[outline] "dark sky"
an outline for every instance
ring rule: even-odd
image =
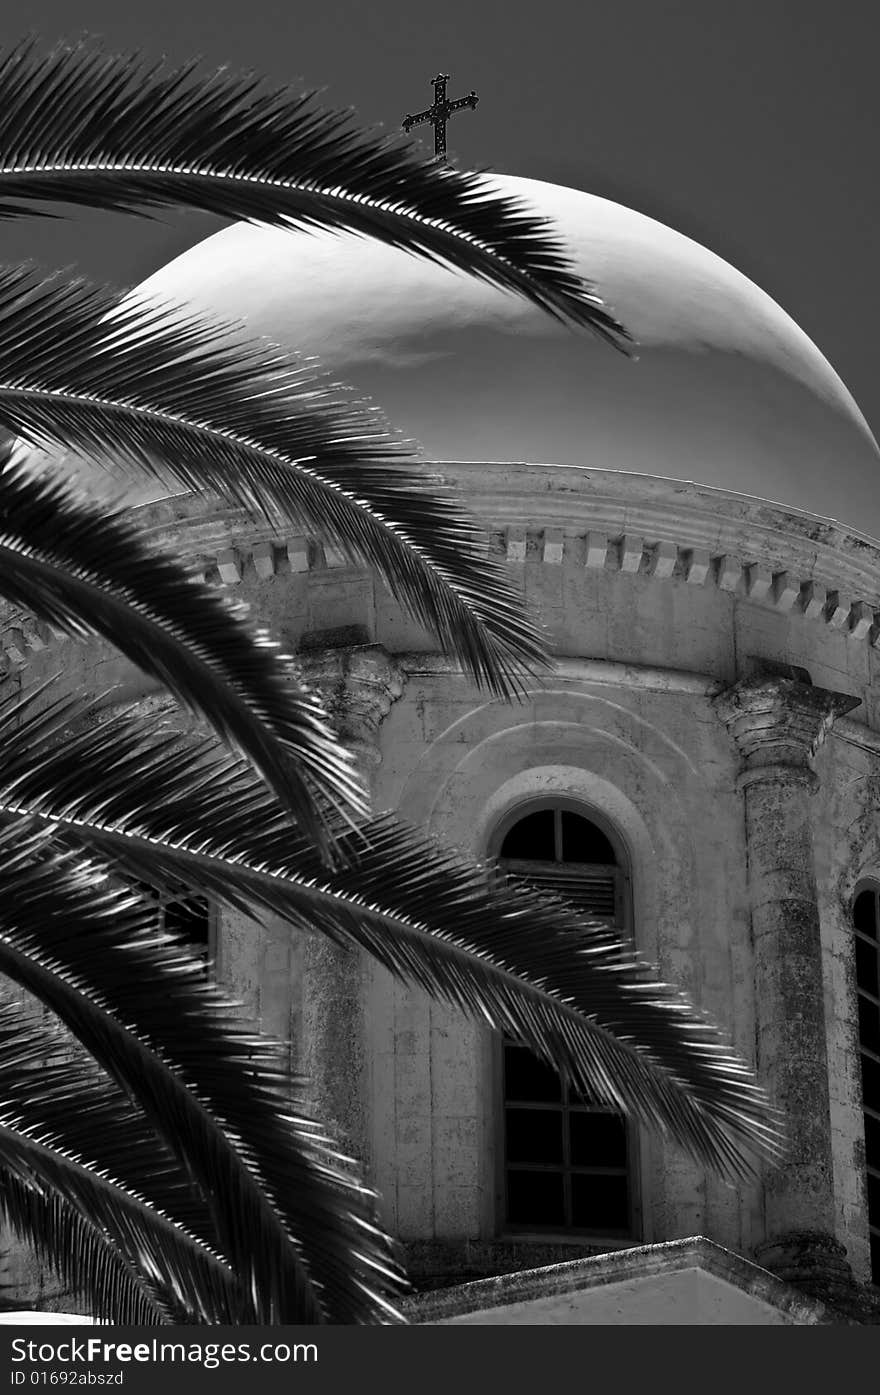
[[[874,0],[683,0],[319,0],[249,0],[236,6],[221,0],[6,0],[0,15],[0,42],[6,44],[35,29],[48,40],[96,33],[115,48],[256,68],[274,81],[324,88],[333,105],[355,106],[366,124],[397,125],[404,115],[429,103],[434,72],[449,71],[451,97],[477,89],[481,105],[454,118],[449,127],[450,150],[461,164],[565,183],[623,202],[703,242],[759,283],[799,321],[843,376],[876,432],[880,432],[880,394],[872,329],[880,280],[877,253],[880,200],[877,153],[880,101],[877,67],[880,13]],[[217,225],[191,214],[159,226],[108,216],[75,214],[70,224],[4,226],[4,261],[31,255],[51,266],[77,264],[90,275],[125,285],[136,281]]]

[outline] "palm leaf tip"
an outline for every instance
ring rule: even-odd
[[[20,216],[23,206],[40,211],[51,200],[144,214],[168,206],[189,206],[224,216],[285,226],[353,231],[466,272],[527,299],[555,317],[589,329],[625,353],[628,332],[573,271],[542,218],[515,201],[492,193],[480,176],[443,169],[417,156],[407,140],[357,131],[350,113],[321,110],[311,94],[290,93],[223,69],[212,74],[194,62],[178,67],[145,61],[140,55],[113,56],[93,42],[60,46],[45,55],[27,40],[0,58],[0,142],[5,156],[0,176],[0,217]]]
[[[111,642],[140,669],[161,681],[182,705],[211,723],[222,736],[247,755],[294,818],[328,856],[331,850],[327,830],[329,810],[363,812],[366,797],[351,756],[338,741],[316,696],[304,687],[299,671],[265,634],[252,628],[241,609],[193,579],[179,563],[148,545],[132,522],[117,512],[94,506],[48,472],[31,475],[23,452],[0,448],[0,514],[5,522],[0,542],[0,595],[46,622],[78,635],[98,634]]]
[[[332,542],[357,563],[369,565],[383,577],[395,598],[478,683],[505,697],[521,689],[523,676],[546,664],[541,641],[503,565],[485,554],[483,533],[440,480],[426,473],[414,450],[386,428],[380,416],[314,368],[273,348],[229,337],[228,329],[125,301],[83,283],[42,282],[30,267],[0,269],[0,424],[26,438],[177,487],[210,493],[276,527],[289,525]]]

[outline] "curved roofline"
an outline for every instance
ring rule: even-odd
[[[721,561],[729,564],[728,580],[717,583],[755,599],[749,580],[750,567],[772,580],[786,575],[800,588],[812,582],[847,600],[847,615],[851,602],[880,608],[880,543],[836,521],[752,496],[679,479],[591,467],[504,461],[425,461],[425,472],[443,478],[492,534],[504,533],[509,557],[518,558],[510,537],[559,535],[560,556],[565,540],[580,547],[590,534],[609,557],[627,538],[644,545],[644,558],[661,546],[675,549],[678,568],[689,555],[705,556],[707,569],[716,575]],[[136,506],[147,532],[190,557],[211,557],[223,548],[277,541],[278,529],[250,520],[244,512],[217,506],[206,510],[203,496],[180,494]]]

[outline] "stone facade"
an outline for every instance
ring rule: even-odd
[[[268,536],[227,511],[208,516],[187,497],[144,507],[144,518],[157,539],[250,603],[259,619],[299,655],[360,761],[375,802],[473,855],[487,856],[500,821],[532,799],[566,797],[601,816],[625,849],[635,944],[722,1025],[788,1116],[790,1166],[738,1187],[727,1186],[644,1134],[637,1135],[638,1215],[630,1246],[701,1236],[768,1267],[816,1297],[870,1314],[868,1230],[850,909],[857,885],[880,874],[880,547],[832,523],[731,494],[652,478],[545,465],[441,466],[486,526],[490,550],[505,554],[527,600],[551,634],[558,666],[514,704],[480,694],[398,608],[380,581],[312,538]],[[397,984],[370,960],[297,939],[279,922],[261,934],[240,916],[223,916],[218,925],[218,971],[269,1029],[291,1040],[292,1061],[312,1075],[316,1095],[381,1192],[386,1222],[406,1245],[414,1272],[428,1284],[519,1269],[609,1248],[582,1236],[508,1236],[499,1222],[498,1043],[481,1027]],[[70,682],[104,690],[114,680],[135,696],[141,680],[105,647],[66,642],[64,656]],[[0,639],[8,664],[35,679],[57,667],[56,638],[12,616]]]

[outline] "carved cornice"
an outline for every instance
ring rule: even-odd
[[[479,462],[434,465],[487,528],[487,549],[514,565],[570,566],[657,583],[714,589],[735,600],[815,623],[819,627],[880,649],[880,545],[837,523],[748,497],[675,480],[574,467]],[[189,564],[209,584],[229,587],[301,577],[318,581],[351,566],[339,549],[303,532],[282,536],[268,525],[257,524],[241,510],[207,505],[203,496],[180,495],[131,510],[152,542]],[[53,632],[0,608],[0,648],[10,666],[18,666],[53,640]]]
[[[801,781],[813,788],[815,783],[812,761],[837,717],[845,715],[859,705],[860,699],[848,695],[814,687],[808,683],[786,678],[755,676],[740,681],[713,698],[713,707],[730,732],[742,760],[740,783],[744,786],[766,779],[788,779]]]

